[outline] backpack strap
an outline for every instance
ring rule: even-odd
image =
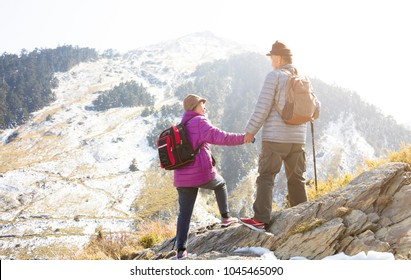
[[[280,69],[280,70],[289,75],[298,75],[298,70],[295,68],[293,67],[289,69],[283,68]]]
[[[274,99],[273,106],[280,116],[282,115],[282,111],[279,106],[279,96],[277,101],[277,97],[278,95],[279,89],[278,91],[279,82],[279,78],[278,76],[277,83],[277,84],[274,89]]]
[[[279,106],[279,89],[278,91],[280,77],[278,77],[277,82],[277,84],[274,90],[274,102],[273,106],[280,116],[282,116],[282,111]],[[288,77],[295,75],[298,75],[298,71],[297,69],[293,67],[291,70],[283,68],[278,69],[288,75]]]
[[[184,122],[185,123],[181,123],[179,124],[183,124],[185,127],[189,121],[195,117],[196,117],[198,116],[193,116],[191,117]],[[194,151],[196,155],[197,154],[201,148],[203,144],[204,143],[200,144]]]
[[[277,83],[274,89],[274,100],[273,105],[275,109],[281,117],[282,114],[282,111],[279,106],[279,90],[278,90],[280,82],[280,78],[278,75]],[[292,74],[288,69],[280,68],[282,69],[278,69],[283,72],[289,76],[293,75]]]

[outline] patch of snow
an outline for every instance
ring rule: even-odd
[[[337,122],[331,122],[328,127],[324,132],[316,145],[317,148],[316,155],[317,166],[323,167],[318,169],[318,178],[325,179],[330,175],[338,175],[334,172],[342,172],[354,174],[356,171],[356,167],[366,159],[374,159],[376,156],[373,148],[364,138],[355,127],[355,122],[352,117],[344,118],[341,116]],[[307,159],[307,164],[312,165],[312,152]],[[312,176],[313,168],[308,168],[306,173]],[[307,150],[312,148],[307,146]]]
[[[339,253],[335,255],[325,257],[321,260],[395,260],[394,255],[388,252],[383,252],[370,251],[366,252],[361,252],[355,255],[351,256],[347,255],[344,253]],[[275,254],[271,251],[266,248],[260,247],[243,247],[235,250],[234,253],[246,254],[250,254],[262,257],[265,259],[272,259],[276,260]],[[290,260],[308,260],[307,258],[299,256],[295,256],[290,258]]]
[[[343,253],[341,253],[323,258],[323,260],[395,260],[394,256],[393,254],[388,252],[384,252],[368,251],[367,253],[365,252],[361,252],[355,255],[351,256],[349,256]]]
[[[276,256],[275,256],[274,252],[262,247],[243,247],[235,250],[234,253],[243,254],[249,254],[259,256],[263,259],[277,260]]]

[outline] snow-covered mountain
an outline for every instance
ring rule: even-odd
[[[316,144],[319,148],[316,152],[317,162],[320,167],[318,176],[321,178],[327,178],[327,176],[345,172],[350,173],[355,173],[357,165],[367,159],[373,159],[376,157],[374,148],[368,143],[355,126],[355,123],[352,117],[345,119],[341,118],[334,122],[330,122],[326,129],[322,134],[319,140]]]
[[[79,64],[67,72],[54,74],[60,84],[55,90],[57,101],[31,115],[30,121],[16,128],[0,132],[0,222],[0,257],[18,257],[19,252],[23,250],[34,258],[33,248],[53,246],[83,246],[98,227],[110,231],[133,230],[135,218],[132,210],[134,198],[141,192],[147,170],[157,165],[157,153],[147,142],[147,136],[159,120],[154,114],[142,117],[143,107],[117,108],[102,112],[87,110],[88,106],[104,91],[124,82],[135,81],[143,85],[155,98],[154,110],[159,111],[163,105],[176,103],[179,99],[173,94],[178,87],[196,79],[192,74],[198,66],[251,50],[236,43],[215,36],[207,32],[193,34],[174,40],[140,48],[123,55],[112,58],[102,58],[97,61]],[[375,151],[357,127],[353,118],[346,117],[324,124],[317,141],[317,158],[320,178],[336,171],[352,171],[362,159],[375,157]],[[196,210],[197,221],[207,223],[216,219],[199,206]],[[133,159],[138,170],[133,172],[129,169]],[[253,165],[249,171],[256,171]],[[226,88],[231,91],[231,84]],[[313,171],[308,167],[308,174]]]
[[[8,252],[16,258],[18,249],[46,246],[57,244],[83,245],[98,227],[108,231],[132,230],[134,219],[130,206],[141,188],[142,177],[157,157],[156,151],[148,146],[146,137],[155,120],[153,116],[141,117],[142,108],[117,108],[102,112],[86,110],[99,93],[123,82],[134,80],[146,87],[156,100],[155,106],[157,110],[163,105],[176,100],[169,93],[200,64],[227,57],[246,50],[237,44],[213,36],[209,33],[197,33],[172,41],[137,49],[120,57],[81,64],[64,73],[55,73],[60,85],[55,91],[57,99],[53,104],[33,114],[28,122],[16,128],[3,131],[0,135],[1,150],[0,189],[1,196],[0,203],[0,256]],[[128,166],[135,160],[139,171],[131,172]],[[9,141],[11,134],[18,135],[13,141]],[[201,220],[206,221],[213,218],[209,216]]]
[[[146,71],[157,76],[171,71],[171,75],[163,75],[164,81],[171,81],[182,75],[192,73],[198,65],[220,59],[225,59],[231,55],[238,54],[251,49],[232,41],[218,37],[209,32],[205,31],[191,34],[177,39],[137,49],[128,53],[128,58],[133,60],[136,63],[140,62],[141,70]]]

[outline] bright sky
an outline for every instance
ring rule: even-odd
[[[100,51],[111,48],[124,52],[140,46],[180,37],[195,32],[208,30],[219,36],[228,38],[249,45],[255,45],[264,55],[276,40],[282,40],[294,51],[294,64],[308,74],[357,92],[367,101],[376,105],[385,113],[393,116],[402,123],[411,123],[411,116],[408,112],[411,104],[411,89],[408,85],[409,72],[408,67],[411,63],[411,42],[409,38],[411,23],[408,0],[389,0],[362,1],[356,0],[332,1],[320,0],[167,0],[0,0],[0,32],[1,36],[0,53],[19,53],[23,49],[31,51],[35,48],[52,48],[66,44],[95,48]]]

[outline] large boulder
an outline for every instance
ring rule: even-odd
[[[339,253],[344,253],[348,255],[355,255],[362,251],[390,252],[398,259],[411,259],[411,173],[407,164],[399,163],[391,163],[363,173],[344,187],[315,200],[306,202],[291,208],[272,213],[270,230],[265,233],[257,232],[239,224],[224,228],[217,224],[194,230],[190,233],[188,245],[189,251],[201,259],[230,258],[239,258],[236,249],[246,247],[262,247],[274,252],[275,256],[280,259],[288,259],[298,256],[305,257],[309,259],[319,259]],[[154,259],[169,258],[174,256],[173,251],[174,240],[170,239],[154,248],[138,253],[136,259]]]

